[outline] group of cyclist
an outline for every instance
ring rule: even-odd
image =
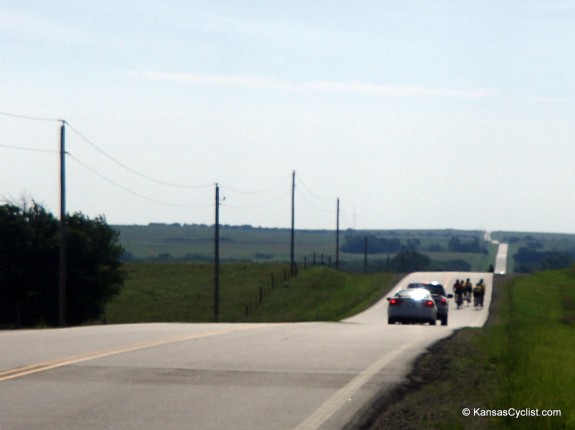
[[[457,307],[458,309],[462,306],[464,301],[467,301],[469,307],[471,301],[471,297],[473,297],[474,303],[474,308],[483,307],[483,303],[485,292],[486,287],[483,279],[480,279],[474,287],[468,277],[465,281],[457,279],[454,285],[453,290],[456,301]]]

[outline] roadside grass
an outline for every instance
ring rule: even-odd
[[[397,275],[386,273],[367,275],[355,274],[342,272],[323,267],[316,267],[306,271],[301,275],[281,284],[279,289],[268,296],[256,310],[250,320],[254,321],[271,322],[312,321],[337,321],[353,315],[367,308],[383,297],[396,283],[400,279]]]
[[[124,286],[119,295],[107,305],[105,313],[105,322],[112,324],[162,321],[164,322],[187,321],[209,321],[212,314],[212,302],[210,284],[213,278],[213,270],[210,265],[163,264],[147,263],[145,264],[125,264],[128,276]]]
[[[345,273],[321,266],[300,270],[297,277],[287,279],[288,266],[281,264],[230,263],[221,266],[220,285],[219,322],[258,321],[274,322],[287,321],[337,321],[368,307],[382,297],[395,283],[397,276],[392,274],[382,274],[366,275]],[[135,263],[126,265],[128,278],[122,291],[106,308],[104,321],[109,324],[151,322],[214,322],[214,267],[206,264],[165,263]]]
[[[429,352],[418,359],[407,382],[388,396],[376,421],[365,428],[374,429],[440,429],[444,430],[471,429],[575,429],[575,366],[572,361],[575,356],[575,267],[567,270],[540,272],[532,275],[495,277],[494,298],[491,305],[489,321],[484,328],[468,328],[457,331],[453,336],[432,346]],[[561,410],[561,417],[524,416],[514,417],[497,416],[509,412],[511,408],[524,414],[542,414],[543,410]],[[469,408],[472,416],[466,417],[462,415],[463,408]]]
[[[134,263],[125,265],[128,273],[128,278],[122,291],[106,308],[105,319],[107,323],[168,322],[214,322],[214,266],[207,264],[166,263]],[[286,266],[282,264],[222,264],[220,272],[219,321],[236,321],[241,319],[245,303],[250,303],[259,298],[259,285],[273,274],[277,276],[285,270]]]
[[[507,343],[499,346],[501,350],[491,352],[492,357],[500,357],[502,362],[498,372],[505,382],[502,386],[498,398],[493,404],[498,410],[512,407],[518,410],[561,410],[562,416],[546,418],[539,417],[505,418],[498,420],[498,428],[546,429],[575,428],[575,367],[572,362],[575,355],[575,275],[575,267],[567,270],[542,272],[512,280],[506,289],[506,305],[503,310],[505,317],[504,330]]]

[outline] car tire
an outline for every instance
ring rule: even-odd
[[[394,318],[388,318],[388,324],[395,324],[396,322]]]
[[[448,318],[449,317],[445,316],[443,317],[442,317],[441,321],[441,325],[443,326],[447,326],[448,324]]]

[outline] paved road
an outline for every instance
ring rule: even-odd
[[[383,300],[367,311],[340,323],[256,324],[147,324],[87,327],[47,330],[0,332],[0,430],[169,429],[266,429],[340,429],[379,391],[389,389],[403,379],[412,361],[434,342],[451,334],[454,329],[464,326],[480,326],[486,321],[487,311],[468,307],[458,310],[451,304],[449,326],[387,325],[387,302]],[[397,286],[415,280],[437,280],[451,287],[456,278],[485,279],[488,287],[486,301],[488,307],[491,296],[492,274],[483,273],[442,273],[412,274]]]
[[[502,243],[498,241],[491,238],[491,233],[486,231],[484,237],[485,241],[491,242],[493,244],[498,246],[497,255],[496,253],[494,272],[497,274],[506,274],[507,270],[508,243]]]

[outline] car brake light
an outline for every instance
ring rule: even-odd
[[[442,298],[440,302],[442,305],[446,305],[447,304],[447,300],[444,298]]]
[[[400,300],[396,298],[392,298],[389,302],[390,305],[398,305],[400,304]]]
[[[428,300],[425,302],[425,306],[428,307],[434,307],[435,305],[434,301],[432,300]]]

